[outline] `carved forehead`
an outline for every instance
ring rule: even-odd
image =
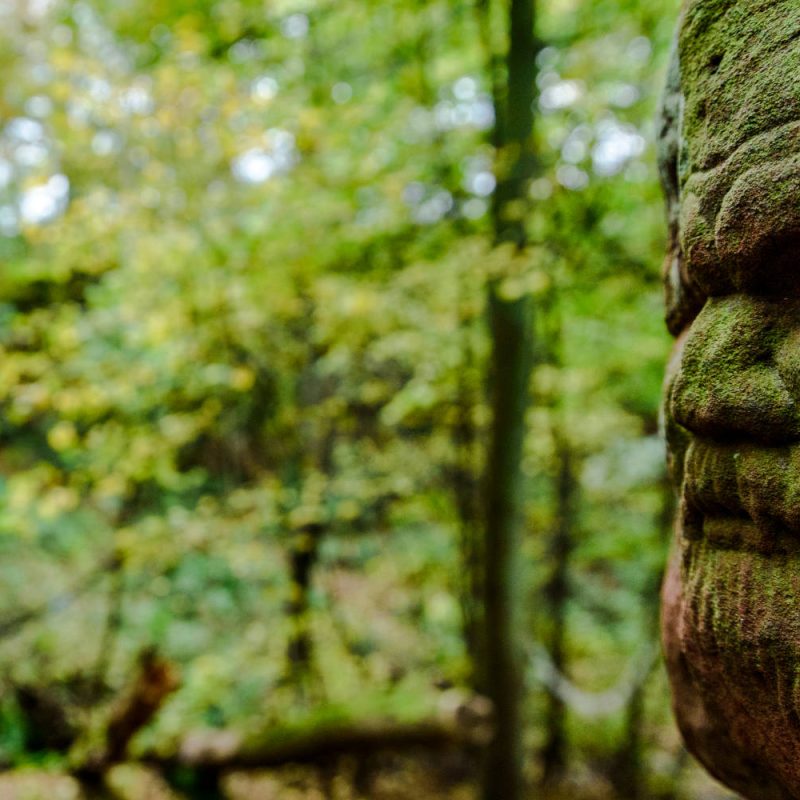
[[[685,5],[679,40],[681,87],[685,102],[682,131],[686,147],[681,172],[685,176],[695,171],[708,169],[722,162],[747,140],[758,134],[800,118],[800,2],[796,0],[689,0]]]

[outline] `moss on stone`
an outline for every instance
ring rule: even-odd
[[[693,324],[684,347],[680,369],[671,385],[670,412],[676,421],[697,435],[727,439],[742,438],[765,443],[780,443],[800,437],[800,409],[788,387],[777,358],[787,338],[792,338],[800,320],[800,301],[757,297],[739,294],[710,300]]]
[[[800,242],[800,209],[794,201],[800,191],[800,55],[800,5],[793,0],[690,0],[685,9],[679,37],[680,87],[683,104],[680,125],[678,168],[681,206],[679,226],[681,257],[686,261],[685,287],[697,286],[707,297],[739,291],[799,293],[800,282],[794,255]],[[676,149],[670,137],[661,135],[661,142]]]
[[[800,67],[800,6],[793,0],[693,0],[686,5],[679,43],[682,87],[686,102],[683,118],[683,139],[687,144],[688,167],[690,171],[706,170],[718,164],[748,139],[787,122],[800,119],[800,97],[796,80]]]

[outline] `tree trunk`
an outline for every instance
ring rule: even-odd
[[[454,449],[456,457],[450,480],[460,527],[460,574],[459,589],[462,618],[462,633],[471,667],[470,686],[476,691],[482,691],[480,673],[484,658],[482,610],[484,560],[483,553],[483,516],[480,492],[480,463],[479,452],[480,442],[475,421],[475,408],[478,402],[479,382],[475,382],[476,360],[472,340],[472,318],[463,310],[467,303],[462,300],[459,317],[462,351],[456,401],[458,416],[452,432]]]
[[[485,690],[495,706],[496,735],[487,752],[482,792],[483,800],[520,800],[523,796],[522,701],[522,666],[518,645],[521,593],[517,584],[521,517],[523,501],[521,463],[532,356],[531,311],[529,297],[503,298],[501,282],[496,278],[488,288],[488,313],[491,344],[492,384],[490,397],[492,417],[487,465],[485,516],[484,632],[485,658],[483,677]],[[535,79],[536,42],[534,34],[535,0],[511,0],[509,19],[509,43],[504,84],[495,93],[495,131],[497,185],[492,210],[495,244],[512,243],[519,252],[527,245],[524,212],[529,182],[534,170],[533,107],[536,98]]]
[[[558,459],[558,474],[556,490],[556,517],[550,545],[551,573],[543,592],[547,616],[548,632],[545,645],[555,668],[563,675],[566,671],[565,643],[566,635],[566,614],[569,597],[569,563],[573,548],[573,530],[575,515],[577,481],[575,473],[573,454],[561,431],[556,431],[556,455]],[[545,716],[545,740],[541,755],[543,785],[556,785],[563,779],[567,764],[565,726],[566,707],[563,699],[551,691],[547,697],[547,708]]]
[[[310,599],[313,570],[316,562],[324,526],[314,523],[305,526],[294,535],[289,554],[291,597],[286,607],[292,623],[292,628],[287,647],[287,661],[292,678],[302,687],[307,680],[312,667],[313,647],[310,623]]]
[[[651,669],[632,693],[626,708],[624,736],[612,764],[611,780],[620,797],[626,800],[646,800],[652,795],[647,786],[643,758],[644,743],[643,739],[645,690]],[[660,587],[663,581],[663,569],[659,568],[649,576],[642,599],[642,604],[647,616],[644,637],[654,640],[658,639]],[[662,533],[664,544],[668,543],[672,529],[672,522],[675,512],[675,493],[665,474],[661,484],[662,504],[658,519],[658,526]]]

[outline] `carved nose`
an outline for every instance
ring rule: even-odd
[[[680,368],[672,385],[670,405],[673,418],[681,425],[699,436],[723,440],[742,439],[772,444],[789,442],[800,438],[800,415],[796,398],[800,398],[800,355],[792,344],[800,340],[800,303],[795,300],[765,298],[739,294],[709,300],[691,326],[684,349]]]

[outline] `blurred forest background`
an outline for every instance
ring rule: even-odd
[[[0,799],[14,798],[493,798],[492,777],[476,768],[494,726],[515,736],[512,751],[532,799],[708,800],[726,797],[684,754],[675,729],[658,652],[657,605],[673,510],[658,425],[660,382],[670,342],[664,328],[660,276],[665,227],[653,146],[654,116],[679,5],[673,0],[425,0],[7,0],[0,5],[0,438]],[[510,521],[495,550],[492,491],[522,511],[521,534]],[[521,665],[516,678],[492,660],[500,647]],[[493,723],[484,694],[503,705]],[[508,404],[487,387],[506,384]],[[492,575],[507,589],[492,599]]]

